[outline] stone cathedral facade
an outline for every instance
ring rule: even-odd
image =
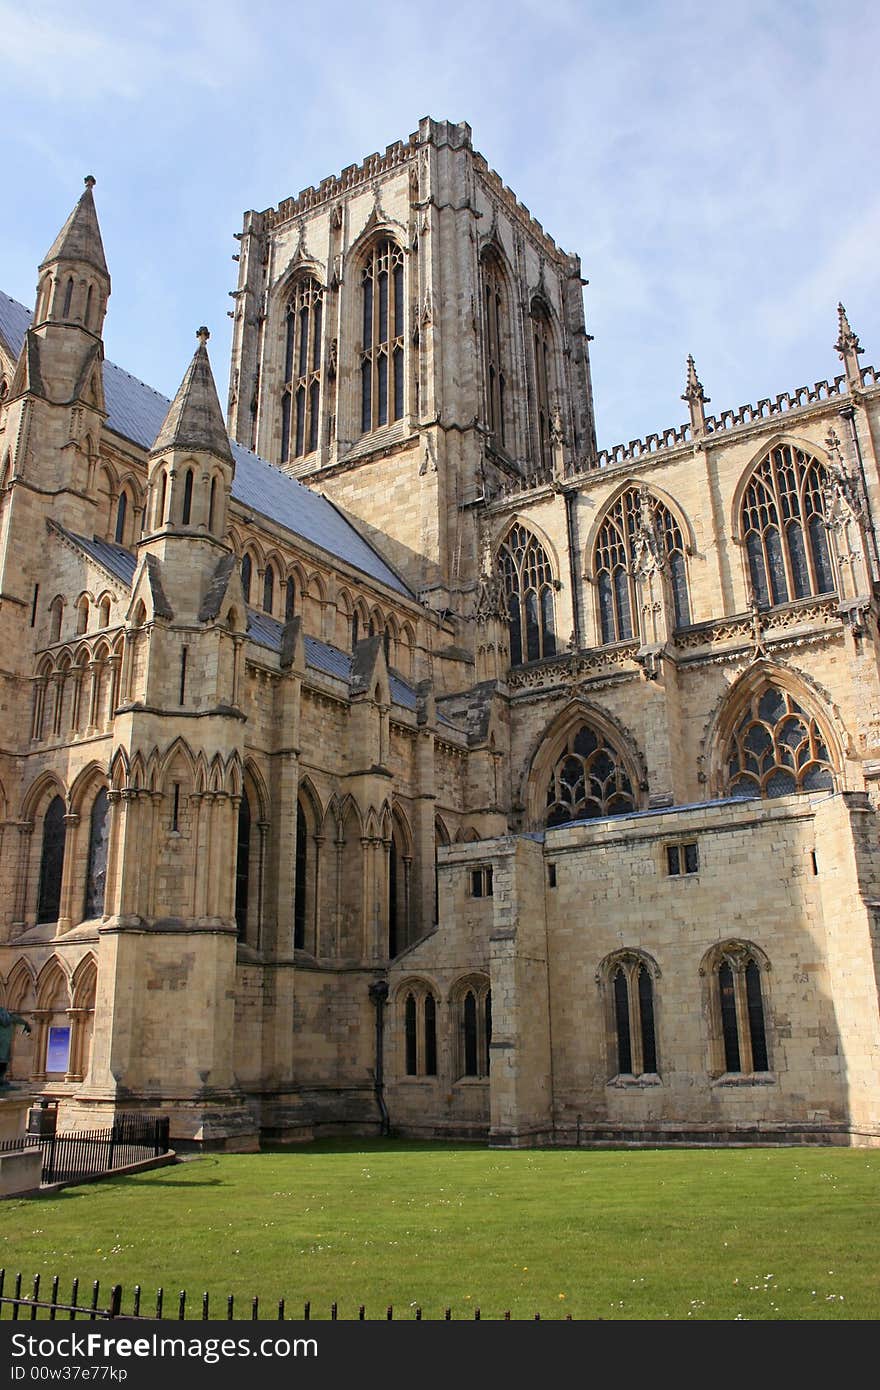
[[[170,1112],[176,1142],[236,1148],[345,1132],[467,1137],[498,1145],[880,1141],[880,844],[880,587],[875,519],[880,517],[880,385],[841,306],[837,314],[839,375],[715,415],[689,359],[679,426],[611,449],[597,447],[580,260],[562,251],[472,146],[469,126],[425,119],[411,137],[262,212],[247,212],[238,242],[232,363],[225,420],[202,330],[172,403],[103,358],[102,330],[111,289],[91,180],[39,267],[34,310],[0,295],[0,1003],[30,1019],[33,1033],[15,1037],[14,1083],[59,1100],[64,1126],[100,1126],[118,1111]]]

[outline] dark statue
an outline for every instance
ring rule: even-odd
[[[10,1059],[12,1039],[15,1026],[19,1025],[27,1036],[31,1033],[31,1027],[25,1018],[19,1014],[0,1007],[0,1089],[11,1089],[11,1083],[5,1078]]]

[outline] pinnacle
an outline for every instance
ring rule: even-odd
[[[697,376],[693,355],[689,355],[687,359],[687,368],[686,389],[681,399],[688,402],[700,401],[708,403],[710,399],[705,396],[703,387]]]
[[[85,189],[40,266],[40,270],[52,263],[60,261],[73,261],[90,265],[99,271],[109,280],[109,276],[92,191],[95,184],[94,176],[90,174],[84,178]]]
[[[210,452],[228,463],[233,462],[229,439],[217,393],[206,345],[210,335],[206,327],[200,327],[197,333],[199,344],[169,410],[151,451],[152,455],[172,449],[189,449],[201,452]]]

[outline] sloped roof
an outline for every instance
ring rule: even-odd
[[[55,529],[123,584],[130,588],[137,562],[136,557],[128,550],[117,544],[94,537],[90,538],[69,531],[57,522],[52,522]],[[350,684],[352,659],[350,654],[306,633],[303,640],[307,667]],[[261,611],[247,608],[247,635],[257,645],[277,653],[281,650],[282,624]],[[392,702],[411,711],[417,707],[415,690],[397,674],[388,672]],[[456,727],[441,714],[441,721],[451,727]]]
[[[87,179],[85,190],[41,263],[39,269],[59,260],[69,260],[85,263],[94,267],[109,279],[102,241],[92,191],[93,179]]]
[[[413,593],[331,501],[292,478],[237,443],[230,441],[236,471],[231,494],[239,504],[277,523],[398,593],[413,599]],[[170,400],[107,360],[103,361],[103,372],[108,428],[146,450],[151,450],[169,411]],[[0,292],[0,332],[12,356],[18,358],[32,317],[29,309]]]
[[[199,345],[187,370],[153,446],[153,453],[173,449],[209,450],[225,462],[232,463],[231,450],[206,346],[208,334],[207,329],[199,329]]]

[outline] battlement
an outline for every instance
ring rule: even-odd
[[[475,169],[481,176],[487,187],[501,199],[506,209],[534,235],[543,242],[550,253],[555,257],[565,254],[538,220],[531,214],[529,209],[503,181],[499,174],[491,168],[483,155],[475,150],[473,160]]]
[[[387,146],[384,153],[373,152],[360,163],[347,166],[338,174],[327,176],[317,185],[312,185],[258,214],[263,230],[271,230],[406,164],[417,150],[431,143],[437,148],[471,149],[471,127],[465,122],[456,123],[425,117],[407,141],[399,140]],[[473,150],[473,163],[487,187],[502,201],[505,207],[531,234],[539,239],[554,258],[566,255],[552,238],[479,152]]]
[[[841,374],[830,380],[817,381],[812,387],[804,385],[771,398],[764,398],[753,404],[747,404],[706,417],[705,432],[707,436],[750,425],[776,416],[848,395],[845,375]],[[586,461],[572,471],[579,472],[608,467],[674,449],[693,442],[691,426],[687,423],[598,451],[594,459]],[[861,368],[861,383],[865,389],[880,383],[880,370],[872,366]]]
[[[409,137],[408,143],[399,140],[387,146],[384,154],[375,152],[367,156],[361,163],[346,166],[339,175],[332,175],[322,179],[318,186],[310,186],[303,190],[295,197],[290,197],[279,203],[278,207],[265,210],[262,215],[267,230],[305,213],[407,162],[420,142],[418,131]]]

